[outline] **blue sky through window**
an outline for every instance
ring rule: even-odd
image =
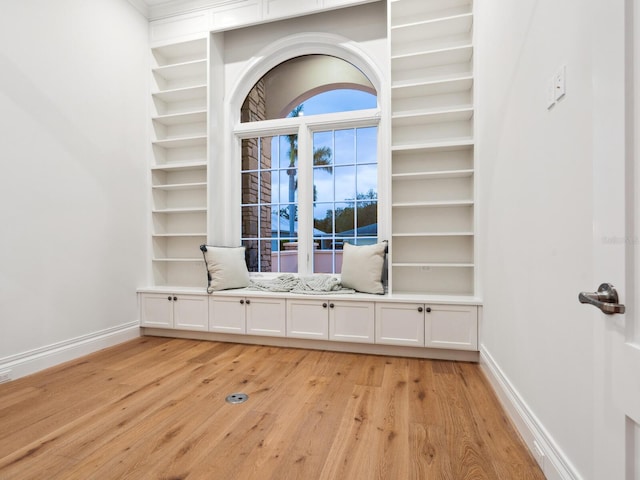
[[[352,89],[340,89],[338,90],[333,90],[321,93],[303,102],[303,112],[305,116],[311,115],[368,109],[377,107],[377,97],[369,93]]]

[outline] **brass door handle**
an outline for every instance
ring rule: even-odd
[[[594,305],[606,314],[614,314],[619,313],[621,314],[625,312],[625,305],[619,303],[618,293],[614,287],[608,283],[602,283],[599,287],[597,292],[581,292],[578,297],[580,303],[589,304]]]

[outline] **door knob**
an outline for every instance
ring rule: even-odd
[[[590,304],[595,306],[606,314],[625,313],[625,305],[617,303],[619,302],[618,294],[615,288],[610,283],[602,283],[599,287],[597,292],[581,292],[578,297],[580,303]]]

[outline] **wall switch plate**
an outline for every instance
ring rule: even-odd
[[[555,99],[556,101],[565,96],[566,92],[566,66],[562,66],[556,73],[554,77],[554,83]]]

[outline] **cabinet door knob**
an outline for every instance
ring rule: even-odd
[[[322,304],[323,308],[327,308],[327,303],[324,303]]]
[[[335,305],[332,303],[330,303],[329,306],[330,308],[334,308]]]
[[[427,313],[430,313],[432,311],[431,307],[427,307],[426,310]]]
[[[247,306],[248,305],[252,302],[248,299],[246,301]]]
[[[168,301],[171,301],[173,299],[171,298],[173,297],[169,296],[167,297]]]
[[[177,301],[178,300],[177,296],[174,296],[173,299],[173,301]]]
[[[423,311],[423,307],[419,306],[421,307],[418,307],[417,311],[420,313],[424,312]]]
[[[240,305],[241,303],[242,305],[245,303],[244,299],[241,299],[240,301]]]

